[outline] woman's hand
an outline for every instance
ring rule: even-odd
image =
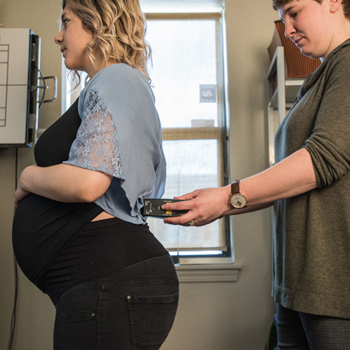
[[[210,223],[222,216],[225,212],[230,210],[231,208],[229,204],[230,194],[230,186],[225,186],[227,187],[200,189],[176,198],[183,201],[164,204],[162,207],[163,210],[188,210],[189,212],[179,217],[171,217],[164,219],[164,223],[184,225],[185,226],[189,226],[192,219],[195,226],[202,226]]]
[[[30,194],[30,192],[25,190],[19,185],[18,186],[15,192],[14,199],[14,203],[15,207],[17,207],[20,201],[28,195]]]
[[[17,207],[20,201],[24,198],[31,193],[31,192],[26,189],[25,187],[25,183],[28,171],[29,173],[31,169],[29,168],[36,167],[36,165],[32,165],[24,169],[20,176],[17,188],[15,192],[14,199],[14,203],[15,207]]]

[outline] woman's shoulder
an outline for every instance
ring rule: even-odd
[[[113,64],[103,69],[96,74],[86,86],[85,90],[85,94],[92,90],[99,93],[103,94],[113,91],[121,96],[132,93],[148,90],[150,89],[150,84],[141,71],[126,64],[122,63]]]
[[[91,81],[92,85],[100,84],[101,82],[105,84],[108,82],[114,82],[115,84],[116,79],[120,82],[130,82],[142,80],[146,79],[141,72],[141,71],[126,64],[122,63],[116,63],[118,64],[113,64],[103,69],[97,73],[95,77]]]
[[[88,83],[82,91],[79,98],[79,115],[92,99],[98,98],[105,103],[104,104],[110,108],[117,105],[119,109],[123,105],[131,104],[136,105],[146,98],[150,103],[154,103],[154,96],[148,81],[141,71],[123,63],[111,65],[98,72]]]
[[[341,63],[342,63],[348,66],[348,64],[350,60],[350,39],[348,39],[340,45],[335,49],[333,51],[329,56],[329,62],[334,65],[334,62]],[[328,56],[326,59],[327,60]]]
[[[350,38],[337,47],[326,59],[324,63],[325,65],[325,70],[328,77],[336,82],[340,83],[346,81],[350,79],[350,72],[349,68],[350,62]]]

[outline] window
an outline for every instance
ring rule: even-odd
[[[167,163],[167,179],[166,188],[163,198],[172,198],[192,191],[198,188],[224,186],[228,181],[228,142],[227,131],[228,110],[226,106],[227,82],[225,69],[224,10],[216,6],[216,12],[190,13],[169,12],[157,13],[144,10],[147,20],[147,33],[146,40],[150,43],[152,50],[153,64],[149,66],[152,85],[156,100],[156,105],[163,127],[163,145]],[[165,225],[161,219],[149,218],[149,223],[153,233],[173,255],[174,261],[178,262],[201,258],[212,260],[216,257],[231,257],[230,230],[230,220],[225,218],[203,227],[188,227]],[[67,104],[62,105],[64,110],[77,98],[77,90],[67,94]],[[68,81],[65,77],[67,84],[66,92],[70,90]],[[151,0],[141,0],[141,4],[147,2],[151,3]],[[213,0],[206,0],[207,2],[218,3]]]
[[[213,13],[146,13],[148,26],[146,39],[152,47],[153,65],[149,69],[156,100],[156,105],[163,127],[163,144],[167,162],[167,179],[166,188],[163,198],[170,198],[193,191],[197,188],[223,186],[227,180],[227,170],[226,119],[223,56],[223,40],[222,12]],[[230,254],[228,237],[229,221],[219,220],[201,228],[164,225],[162,220],[151,218],[149,221],[152,231],[173,255],[192,257],[199,256],[226,256]]]

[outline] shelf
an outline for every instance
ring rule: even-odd
[[[301,78],[297,79],[285,79],[285,71],[284,48],[280,45],[276,50],[269,67],[267,81],[268,79],[268,121],[269,155],[269,163],[271,167],[274,163],[274,140],[276,129],[283,120],[286,114],[287,109],[291,108],[299,89],[305,80]],[[277,113],[273,112],[277,109]]]
[[[299,89],[303,83],[304,79],[286,79],[284,84],[285,88],[285,104],[287,109],[291,107],[294,101],[296,96]],[[277,109],[278,107],[278,88],[276,88],[269,101],[268,100],[269,106],[270,107],[274,108],[272,109]]]

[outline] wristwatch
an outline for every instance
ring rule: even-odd
[[[240,182],[241,181],[237,180],[231,184],[231,195],[230,202],[229,202],[234,208],[239,209],[246,207],[247,201],[246,197],[240,192],[240,188],[239,184]]]

